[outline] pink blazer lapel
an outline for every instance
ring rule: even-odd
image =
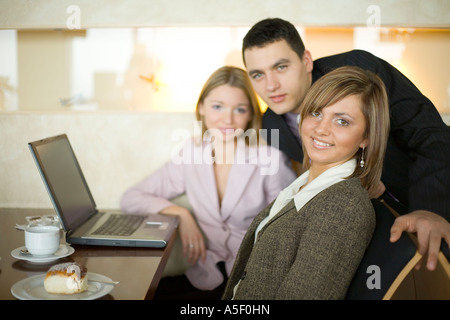
[[[195,183],[193,187],[195,189],[195,193],[199,194],[199,198],[202,198],[202,202],[208,207],[211,208],[211,212],[215,212],[219,213],[219,209],[220,209],[215,179],[214,170],[212,162],[213,160],[207,156],[211,154],[211,148],[210,144],[205,144],[201,147],[197,147],[196,152],[193,156],[195,163],[191,168],[195,173]]]
[[[231,168],[224,197],[222,200],[221,209],[222,218],[225,219],[230,215],[237,204],[245,194],[245,189],[249,187],[248,184],[250,179],[254,173],[255,170],[257,170],[257,165],[251,164],[235,164]]]
[[[233,165],[230,171],[224,197],[221,204],[219,202],[212,160],[207,156],[211,154],[211,144],[205,143],[201,152],[197,151],[194,155],[195,163],[202,165],[196,166],[196,189],[204,194],[205,198],[204,201],[208,201],[213,214],[217,213],[217,218],[223,220],[227,219],[234,209],[237,204],[244,195],[250,179],[254,173],[254,171],[258,169],[258,165],[254,164],[247,156],[244,164],[242,159],[234,159],[239,162]]]

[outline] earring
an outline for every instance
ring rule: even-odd
[[[365,163],[364,160],[364,152],[365,148],[364,146],[361,154],[360,167],[363,168]]]

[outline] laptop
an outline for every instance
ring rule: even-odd
[[[73,244],[133,247],[141,247],[162,248],[166,246],[178,223],[177,217],[158,214],[128,214],[113,211],[109,212],[97,210],[96,204],[84,176],[81,168],[66,134],[56,136],[32,142],[28,144],[54,207],[63,228],[66,233],[66,242]]]

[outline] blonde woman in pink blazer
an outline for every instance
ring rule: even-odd
[[[243,237],[254,218],[259,212],[275,199],[279,192],[290,184],[296,177],[286,156],[277,149],[268,146],[260,136],[261,113],[259,105],[246,72],[236,67],[222,67],[212,74],[203,87],[197,104],[196,115],[202,126],[202,137],[194,137],[186,142],[180,152],[161,168],[125,192],[121,201],[122,211],[133,212],[156,213],[178,215],[180,219],[179,231],[183,246],[183,251],[191,265],[183,276],[162,278],[154,299],[220,299]],[[185,193],[192,208],[192,212],[171,202],[170,199]],[[271,139],[276,139],[275,132]]]

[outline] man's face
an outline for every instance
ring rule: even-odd
[[[311,56],[307,50],[301,60],[284,39],[261,47],[252,47],[244,51],[245,62],[247,70],[254,88],[257,93],[267,104],[274,112],[281,115],[289,112],[300,113],[300,105],[311,85],[311,75],[313,64]]]

